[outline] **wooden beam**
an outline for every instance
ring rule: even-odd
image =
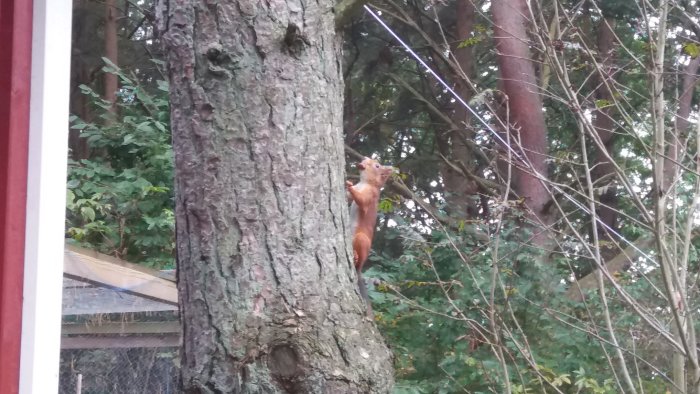
[[[178,307],[172,304],[128,293],[92,283],[73,279],[69,277],[63,277],[62,315],[85,315],[115,313],[131,313],[165,311],[177,311]]]
[[[4,393],[15,393],[19,392],[20,346],[21,340],[25,239],[27,179],[28,163],[30,95],[32,42],[32,15],[33,5],[31,0],[0,0],[0,40],[3,44],[3,54],[0,58],[0,191],[0,266],[0,366],[0,385]]]
[[[103,334],[117,334],[121,335],[128,334],[180,334],[180,323],[177,321],[167,321],[163,322],[110,322],[99,324],[89,324],[73,323],[63,324],[61,331],[62,335],[80,335]]]
[[[157,271],[143,267],[93,251],[66,244],[64,255],[64,275],[71,278],[111,288],[174,305],[178,304],[177,290],[174,282],[161,278]]]
[[[61,337],[61,349],[103,349],[126,348],[141,348],[164,347],[176,347],[180,346],[180,336],[177,334],[163,334],[165,335],[137,336],[120,336],[119,335],[98,337],[92,336]]]
[[[620,272],[626,271],[640,256],[639,250],[649,250],[653,248],[655,241],[653,237],[644,236],[634,241],[634,245],[630,245],[615,257],[605,264],[605,266],[610,275],[614,275]],[[585,299],[584,292],[596,289],[598,283],[597,278],[597,269],[572,284],[566,292],[566,296],[573,301],[581,302]]]

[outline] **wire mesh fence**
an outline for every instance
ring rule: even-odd
[[[155,347],[153,348],[72,349],[62,350],[59,384],[59,394],[65,394],[143,394],[172,394],[179,393],[179,372],[178,347]]]
[[[173,272],[157,271],[134,265],[124,261],[92,251],[74,247],[66,247],[64,259],[64,270],[59,393],[74,394],[164,394],[179,393],[179,356],[180,328],[177,304],[177,295]]]

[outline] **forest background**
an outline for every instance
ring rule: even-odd
[[[697,129],[697,81],[700,62],[700,29],[698,3],[691,1],[444,1],[373,1],[370,6],[425,64],[420,63],[362,8],[337,23],[343,38],[344,136],[348,164],[366,155],[378,157],[401,170],[384,190],[370,267],[366,273],[377,325],[394,354],[396,393],[464,392],[563,392],[602,393],[629,392],[700,392],[700,363],[696,338],[698,301],[698,204],[700,200],[700,134]],[[174,166],[170,130],[169,84],[163,47],[156,25],[156,4],[149,0],[74,0],[70,151],[66,235],[76,243],[153,269],[175,268]],[[426,65],[447,82],[448,89],[426,70]]]

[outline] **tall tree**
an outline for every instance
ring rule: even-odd
[[[158,15],[169,61],[173,139],[176,167],[176,199],[178,278],[183,334],[182,371],[184,392],[266,392],[333,393],[388,392],[393,384],[391,356],[375,326],[363,316],[365,310],[356,288],[348,241],[348,215],[343,184],[342,91],[339,40],[334,31],[333,1],[304,3],[276,1],[265,3],[243,0],[215,4],[205,1],[163,0]]]
[[[103,6],[84,0],[75,0],[73,4],[72,48],[71,65],[71,87],[70,112],[87,122],[92,120],[89,97],[79,87],[83,85],[90,85],[93,79],[91,74],[97,69],[97,65],[104,48],[104,43],[94,39],[99,30],[99,26],[103,23]],[[75,160],[85,159],[89,157],[89,151],[87,139],[81,137],[81,130],[71,129],[69,135],[69,147],[71,151],[71,157]],[[95,11],[99,8],[99,12]]]
[[[598,237],[605,242],[606,247],[601,250],[601,255],[604,261],[608,261],[620,253],[613,245],[613,238],[609,229],[617,230],[618,194],[614,187],[614,165],[607,158],[612,157],[615,140],[615,121],[612,117],[616,68],[615,59],[615,42],[613,29],[616,21],[612,16],[600,19],[597,30],[597,43],[598,53],[600,57],[596,83],[595,95],[597,107],[594,113],[593,126],[598,137],[601,141],[607,154],[600,153],[596,158],[597,162],[591,174],[595,186],[601,189],[597,214],[602,225],[598,227]]]
[[[544,212],[551,197],[542,180],[549,174],[546,162],[547,146],[547,130],[542,109],[542,100],[537,89],[538,85],[528,43],[527,27],[530,23],[527,3],[523,0],[510,1],[498,0],[492,3],[492,11],[494,27],[494,40],[498,54],[497,58],[502,89],[507,96],[507,117],[508,127],[513,135],[514,145],[520,146],[517,150],[524,164],[515,158],[518,169],[514,174],[514,189],[524,200],[526,205],[532,212],[537,220],[546,225],[551,223],[551,216]],[[534,240],[535,244],[542,246],[548,236],[539,231]]]
[[[118,9],[116,5],[116,0],[106,0],[105,7],[104,40],[104,49],[105,57],[114,64],[118,65]],[[118,79],[116,74],[110,73],[104,73],[104,97],[108,102],[112,103],[112,111],[116,110],[114,103],[116,100],[116,95],[118,88]]]
[[[473,90],[470,84],[475,74],[473,45],[468,44],[474,27],[475,19],[475,7],[471,0],[457,0],[455,7],[456,16],[455,29],[456,42],[452,48],[458,74],[456,78],[457,82],[455,90],[460,97],[468,102],[473,95]],[[473,154],[467,145],[467,140],[473,141],[475,133],[468,127],[470,118],[466,108],[455,101],[455,108],[451,115],[452,124],[458,126],[458,129],[440,133],[436,137],[438,148],[443,155],[454,161],[460,161],[474,173]],[[446,208],[451,214],[461,218],[475,217],[477,210],[474,201],[471,197],[477,194],[475,183],[465,177],[463,173],[456,171],[451,165],[444,163],[441,169],[445,190]]]

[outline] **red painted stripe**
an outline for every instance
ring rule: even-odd
[[[21,332],[24,255],[28,149],[32,21],[32,0],[0,0],[0,112],[0,389],[3,393],[18,393]]]

